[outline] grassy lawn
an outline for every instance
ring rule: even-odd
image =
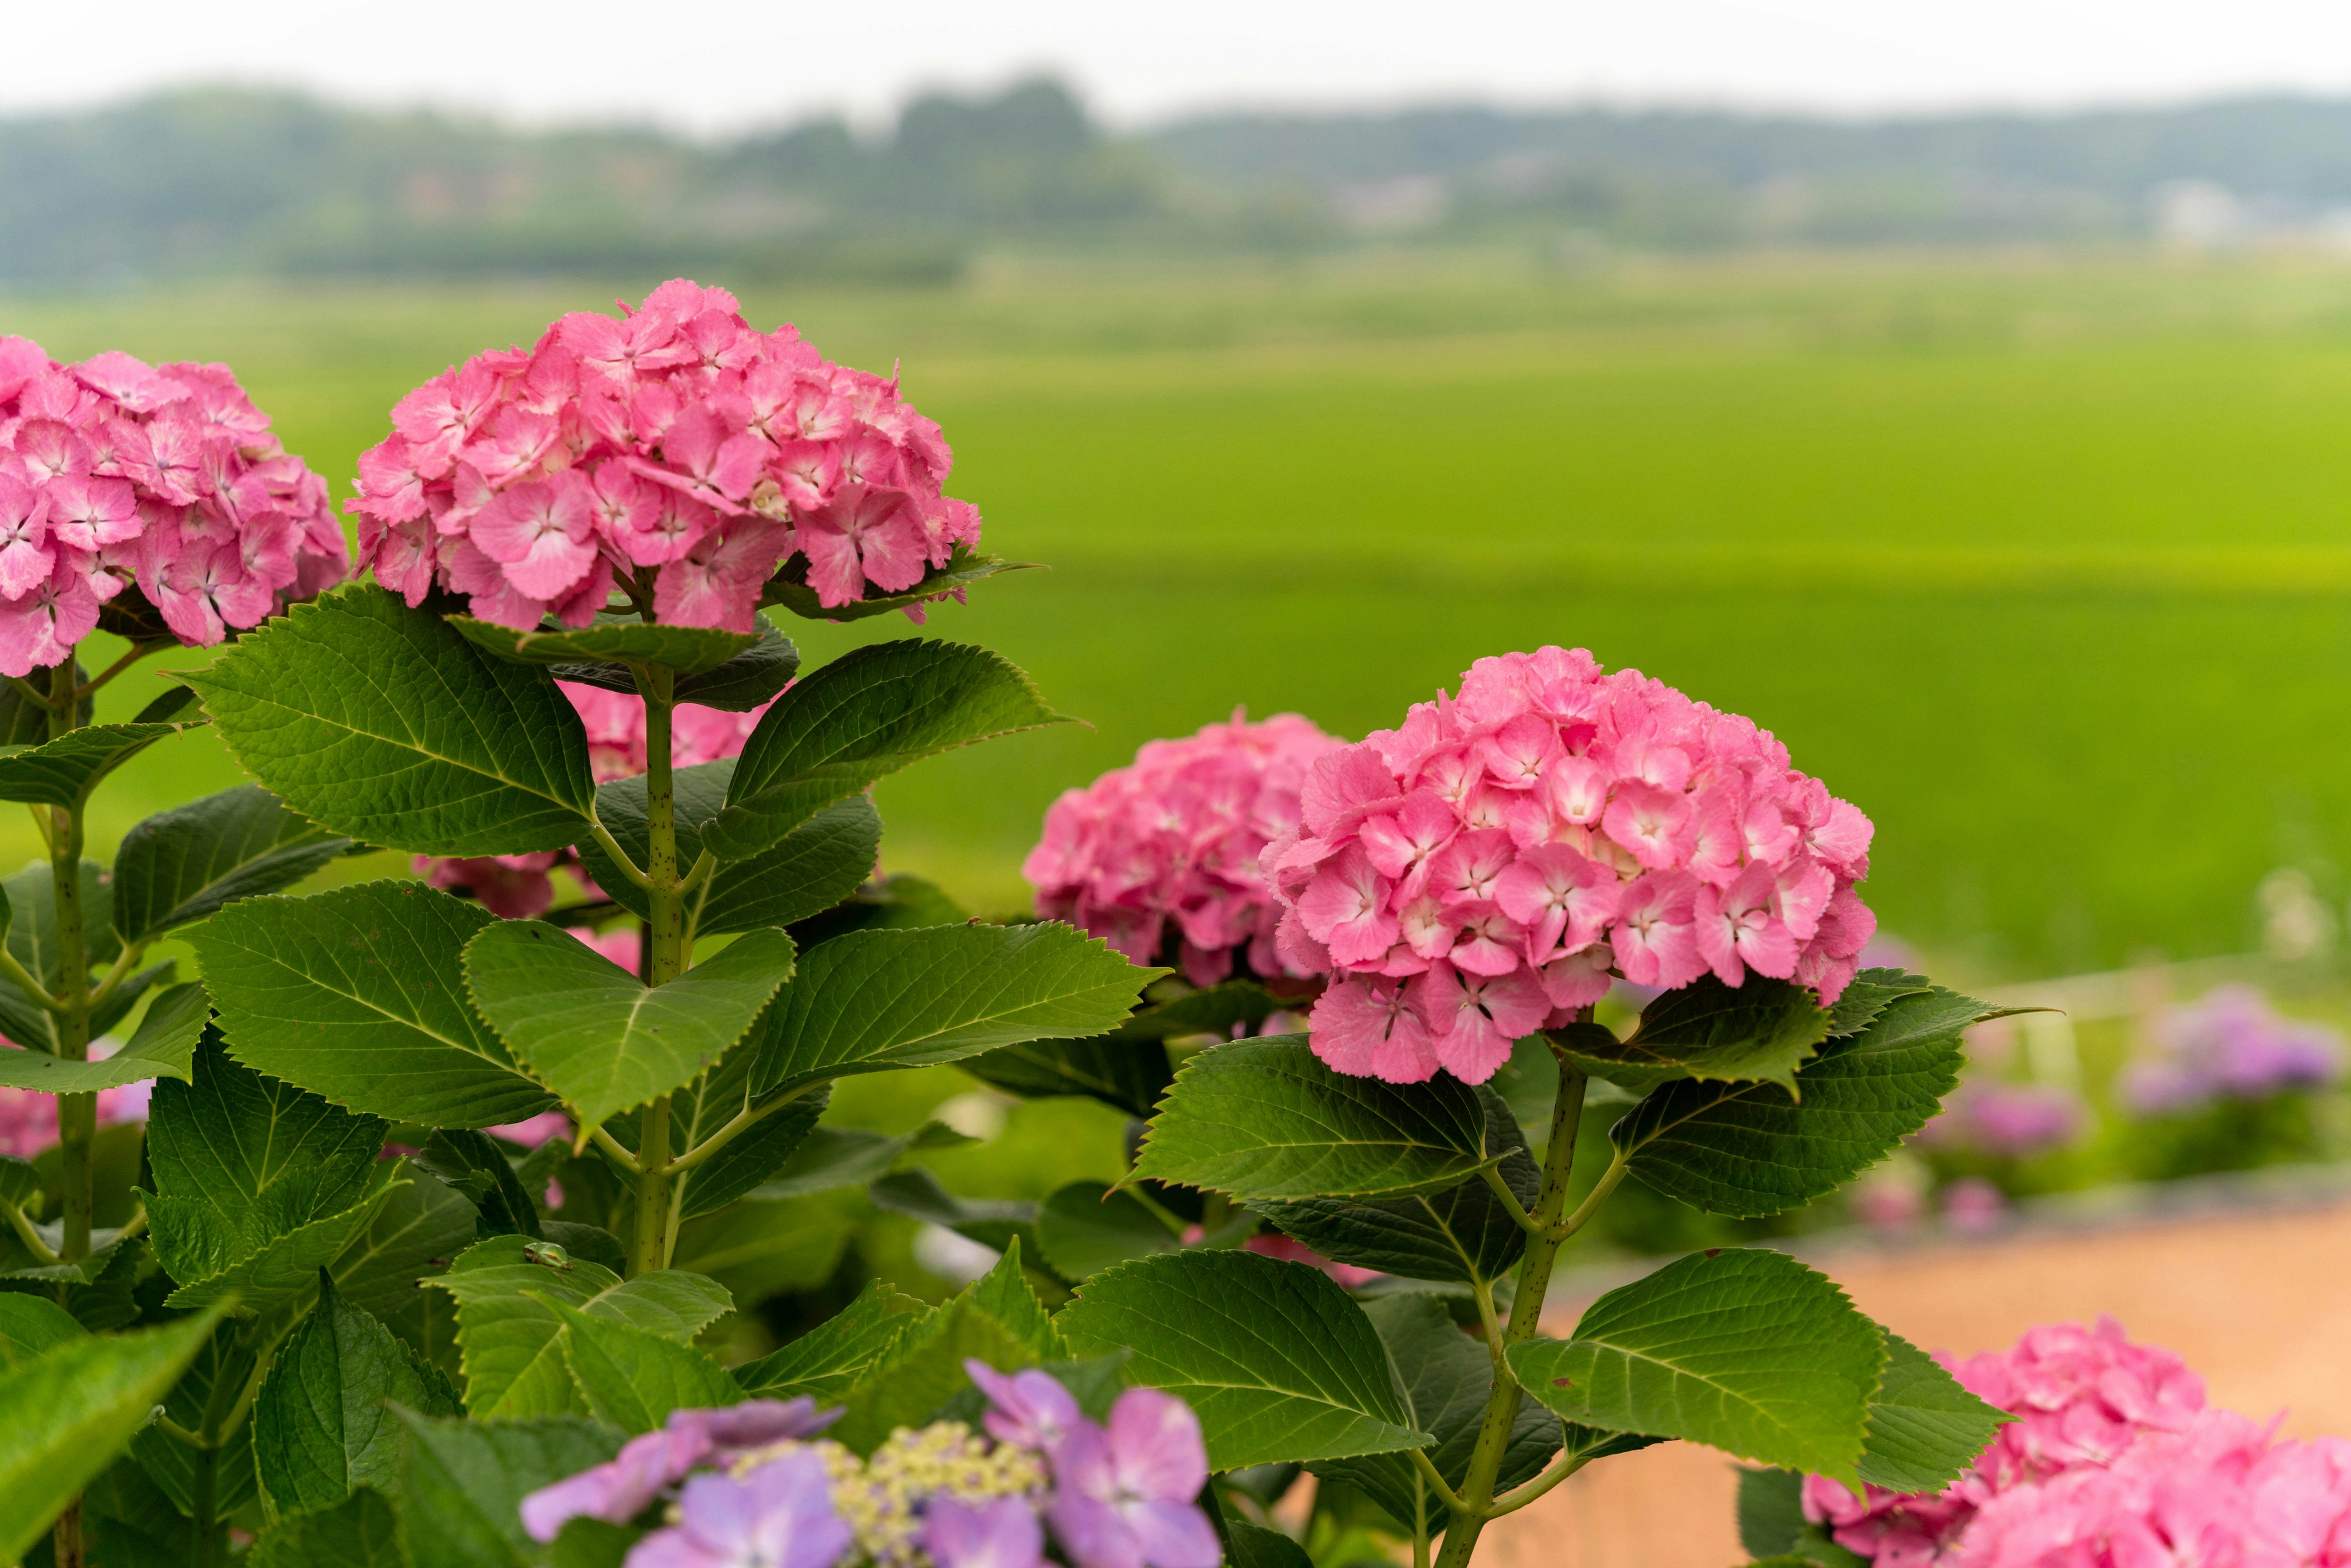
[[[931,873],[984,909],[1021,901],[1016,866],[1052,795],[1130,756],[1137,743],[1226,715],[1293,708],[1350,736],[1391,722],[1478,655],[1550,642],[1583,645],[1764,722],[1880,828],[1868,896],[1888,928],[1989,979],[2247,947],[2258,879],[2294,862],[2339,894],[2351,844],[2351,268],[2292,258],[2190,265],[2148,258],[1914,257],[1634,266],[1583,273],[1443,256],[1258,271],[996,267],[956,291],[747,298],[755,323],[793,319],[828,353],[876,368],[901,359],[910,395],[943,422],[961,457],[954,490],[982,504],[993,550],[1055,569],[1005,578],[933,616],[931,632],[998,646],[1085,722],[936,759],[882,787],[892,866]],[[63,358],[118,346],[151,358],[225,358],[339,493],[402,391],[475,349],[531,339],[556,312],[610,300],[615,287],[547,283],[492,289],[261,289],[0,300],[0,331],[29,332]],[[92,841],[102,853],[139,815],[235,779],[214,742],[198,736],[149,752],[103,794]],[[816,652],[913,630],[899,620],[792,630]],[[0,831],[0,861],[34,852],[26,828]],[[106,706],[123,714],[157,687],[140,677]]]

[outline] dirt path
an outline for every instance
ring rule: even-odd
[[[1963,1354],[2006,1346],[2034,1323],[2115,1314],[2137,1340],[2173,1348],[2206,1376],[2212,1402],[2263,1417],[2284,1408],[2287,1435],[2351,1434],[2351,1201],[2319,1207],[2140,1221],[2114,1228],[2031,1233],[1996,1241],[1824,1253],[1807,1259],[1844,1284],[1858,1307],[1922,1346]],[[1674,1443],[1599,1464],[1486,1534],[1477,1568],[1723,1568],[1744,1560],[1733,1526],[1731,1462],[1712,1450]],[[1548,1332],[1567,1333],[1581,1303],[1570,1303]]]

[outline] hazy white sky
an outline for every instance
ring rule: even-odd
[[[837,108],[870,120],[924,85],[985,86],[1039,67],[1064,72],[1112,119],[1134,123],[1195,108],[1239,104],[1348,105],[1471,96],[1522,103],[1597,97],[1622,101],[1704,101],[1861,110],[2141,101],[2257,89],[2351,89],[2351,6],[2341,0],[576,0],[559,5],[485,0],[107,0],[104,5],[0,0],[0,110],[90,102],[160,83],[226,77],[308,86],[381,102],[433,101],[538,120],[636,116],[717,130]]]

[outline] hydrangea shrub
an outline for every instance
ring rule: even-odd
[[[202,981],[159,999],[118,1057],[26,1050],[78,1092],[156,1078],[141,1155],[93,1188],[122,1214],[82,1242],[40,1167],[0,1166],[24,1266],[0,1294],[0,1552],[157,1550],[176,1563],[881,1566],[891,1568],[1299,1568],[1275,1508],[1301,1473],[1428,1563],[1466,1564],[1484,1526],[1608,1457],[1676,1438],[1865,1491],[1930,1491],[1969,1470],[2004,1417],[1791,1257],[1742,1248],[1686,1258],[1599,1299],[1572,1324],[1542,1315],[1561,1254],[1628,1178],[1721,1215],[1776,1215],[1834,1190],[1924,1124],[1957,1081],[1962,1032],[1991,1009],[1900,969],[1859,967],[1870,825],[1752,723],[1560,648],[1481,661],[1453,692],[1352,744],[1290,715],[1164,744],[1055,807],[1033,857],[1040,919],[977,922],[904,878],[879,879],[875,781],[943,750],[1061,721],[1023,674],[984,648],[914,637],[871,643],[812,669],[764,612],[844,621],[956,597],[1003,565],[977,553],[978,514],[945,496],[948,448],[896,386],[745,322],[730,296],[680,280],[619,316],[567,316],[529,349],[484,353],[403,398],[359,477],[361,580],[287,601],[182,681],[257,785],[163,820],[110,883],[118,944],[68,950],[72,984],[31,972],[64,946],[78,880],[14,892],[7,975],[97,1030],[154,936],[185,930]],[[951,1063],[1016,1096],[1092,1098],[1130,1120],[1129,1170],[1029,1204],[965,1200],[914,1160],[956,1135],[934,1125],[893,1139],[825,1124],[844,1077]],[[747,1361],[733,1326],[797,1279],[817,1196],[841,1187],[987,1247],[995,1266],[935,1302],[877,1282],[819,1326]],[[289,894],[323,858],[357,845],[400,852],[420,874]],[[0,764],[50,781],[93,743],[62,719],[55,739]],[[1620,983],[1645,1004],[1611,1026],[1599,1007]]]

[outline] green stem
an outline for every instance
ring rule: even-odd
[[[1568,1234],[1562,1228],[1587,1080],[1583,1072],[1562,1059],[1538,1198],[1508,1322],[1496,1351],[1494,1385],[1459,1496],[1462,1507],[1447,1530],[1436,1568],[1467,1568],[1485,1522],[1493,1516],[1496,1479],[1523,1396],[1499,1353],[1534,1335],[1557,1256]]]
[[[79,873],[84,843],[80,810],[71,807],[52,807],[51,862],[60,986],[55,1015],[59,1056],[68,1061],[88,1060],[91,990]],[[96,1093],[58,1095],[57,1111],[61,1166],[63,1235],[59,1256],[76,1262],[89,1254],[94,1207],[92,1155],[96,1128]],[[50,672],[49,734],[53,741],[77,728],[78,706],[72,663],[68,661]]]
[[[673,764],[674,674],[664,666],[648,665],[637,670],[638,685],[645,707],[648,850],[644,873],[649,911],[645,927],[647,984],[657,987],[674,979],[685,969],[684,895],[678,864]],[[673,1161],[670,1099],[665,1094],[645,1107],[641,1124],[627,1270],[631,1277],[666,1267],[674,1246],[673,1199],[675,1177]]]

